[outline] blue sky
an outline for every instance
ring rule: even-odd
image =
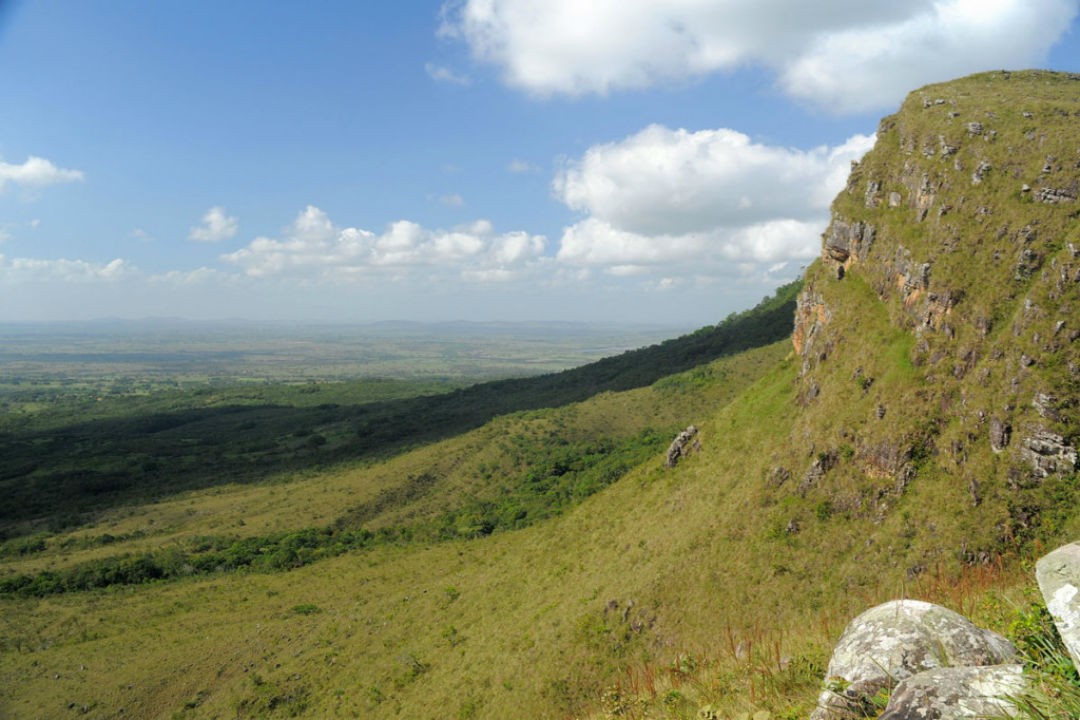
[[[905,3],[781,0],[403,0],[396,2],[0,1],[0,322],[158,316],[346,322],[384,320],[608,320],[703,325],[754,303],[816,256],[830,198],[841,188],[849,163],[869,148],[877,121],[920,85],[987,69],[1037,67],[1080,72],[1076,0],[915,0]]]

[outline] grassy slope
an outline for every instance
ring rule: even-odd
[[[231,575],[37,600],[3,599],[5,650],[0,663],[8,714],[21,718],[86,702],[101,717],[114,717],[122,704],[131,717],[326,717],[566,717],[603,707],[608,714],[693,717],[706,701],[727,712],[764,708],[795,717],[811,703],[832,639],[853,613],[888,597],[907,594],[945,602],[999,628],[1023,594],[1024,562],[1040,545],[1080,534],[1075,473],[1036,480],[1018,451],[1023,437],[1041,427],[1074,442],[1078,434],[1072,382],[1080,360],[1055,323],[1074,324],[1077,264],[1066,242],[1076,234],[1075,204],[1036,205],[1018,188],[1023,182],[1067,187],[1075,175],[1074,80],[1057,76],[988,74],[915,93],[900,114],[883,122],[878,149],[862,163],[833,209],[843,219],[871,221],[879,231],[874,247],[840,279],[822,262],[809,268],[804,298],[817,298],[826,317],[804,358],[780,346],[760,351],[755,380],[736,396],[715,395],[707,411],[689,399],[724,384],[692,375],[608,400],[624,404],[610,415],[599,411],[600,397],[576,409],[603,424],[648,407],[649,394],[687,388],[690,411],[670,418],[700,425],[702,450],[669,471],[654,457],[564,515],[531,527],[472,540],[377,548],[324,561],[284,574]],[[933,264],[930,285],[913,296],[902,288],[906,261]],[[1001,455],[989,450],[988,420],[996,415],[1014,426],[1013,442]],[[867,208],[863,200],[870,181],[900,195],[901,206]],[[1065,397],[1055,418],[1042,417],[1030,403],[1036,391]],[[963,290],[960,301],[925,324],[933,299]],[[917,217],[923,173],[936,188],[925,219]],[[421,450],[431,463],[446,462],[457,441]],[[1041,259],[1017,278],[1017,260],[1026,247]],[[453,499],[471,490],[469,473],[447,484]],[[940,146],[940,135],[959,150],[944,159],[921,149]],[[982,160],[998,171],[978,185],[969,178]],[[998,134],[966,136],[973,117]],[[330,518],[340,511],[316,502],[309,510]],[[326,481],[327,499],[335,497],[341,480]],[[434,511],[420,502],[411,508],[420,519]],[[1037,220],[1038,239],[1018,232]],[[686,668],[681,686],[667,667]],[[554,421],[523,416],[499,422]]]
[[[300,672],[311,695],[309,711],[335,699],[335,682],[349,690],[340,702],[356,705],[360,716],[391,712],[397,704],[458,702],[461,650],[472,646],[478,654],[471,661],[478,697],[486,683],[502,684],[507,663],[495,660],[519,643],[534,644],[545,667],[559,666],[558,652],[575,652],[588,631],[576,629],[604,605],[581,578],[603,565],[614,597],[627,596],[618,586],[630,575],[621,547],[606,541],[590,549],[591,560],[577,551],[614,530],[607,512],[587,510],[532,528],[468,542],[382,548],[323,562],[285,574],[227,576],[114,592],[84,593],[42,601],[6,601],[4,673],[14,713],[23,714],[50,696],[49,704],[92,687],[103,712],[114,713],[119,703],[147,717],[186,703],[184,692],[213,689],[204,704],[219,711],[260,692],[239,666],[254,663],[273,684]],[[434,469],[442,478],[435,491],[404,507],[392,506],[372,523],[399,521],[403,515],[418,523],[466,494],[479,492],[476,465],[485,464],[507,472],[514,461],[506,439],[531,436],[554,425],[566,436],[601,432],[608,436],[636,432],[644,423],[678,427],[707,415],[771,366],[788,350],[781,344],[669,379],[645,389],[602,395],[586,403],[557,410],[511,416],[465,436],[405,455],[384,465],[272,487],[261,494],[246,486],[217,489],[133,512],[119,511],[97,528],[70,533],[73,537],[149,530],[148,537],[101,548],[63,550],[64,535],[50,539],[49,550],[9,568],[55,567],[108,553],[172,543],[209,531],[258,534],[268,529],[324,523],[412,473]],[[494,717],[524,703],[533,708],[567,706],[590,699],[587,688],[611,668],[602,647],[587,647],[582,679],[563,689],[557,675],[511,682],[490,705]],[[145,691],[116,694],[128,683],[87,683],[81,672],[63,677],[67,693],[60,693],[52,674],[39,674],[40,664],[96,667]],[[292,650],[274,649],[272,665],[262,657],[266,645],[253,642],[253,622],[289,634],[288,627],[305,627]],[[300,647],[313,652],[324,640],[332,645],[345,644],[332,665],[318,668],[288,655]],[[350,643],[344,625],[393,617],[386,631],[368,628]],[[409,652],[432,669],[404,683]],[[357,682],[394,699],[369,708]],[[651,487],[655,481],[625,479],[616,485],[633,505],[633,486]],[[157,667],[166,689],[146,689],[145,667]],[[655,478],[665,479],[660,452],[648,465]],[[289,609],[308,602],[323,611],[307,616]],[[431,695],[414,691],[428,683],[443,689]],[[141,617],[139,627],[125,626],[124,618]],[[551,614],[551,624],[537,625],[537,618]],[[291,668],[284,676],[273,665]],[[117,656],[117,647],[135,648]],[[144,645],[147,634],[160,639]],[[167,647],[169,660],[156,654]],[[500,639],[500,628],[514,629]],[[633,529],[620,520],[621,532]]]
[[[771,343],[789,335],[797,283],[793,283],[752,309],[691,334],[566,371],[528,378],[487,382],[449,392],[446,385],[376,381],[298,386],[242,387],[85,402],[27,416],[0,416],[0,534],[9,536],[77,524],[101,509],[166,497],[179,492],[231,482],[263,481],[270,475],[324,469],[336,463],[383,459],[406,449],[459,435],[503,414],[579,402],[603,392],[637,388],[712,360]],[[433,394],[415,397],[425,387]]]
[[[821,561],[823,556],[842,559],[852,541],[852,524],[814,518],[813,508],[773,501],[761,493],[761,479],[775,457],[760,452],[762,437],[782,435],[796,418],[797,363],[782,345],[762,354],[771,367],[750,390],[701,423],[703,448],[674,470],[664,470],[658,457],[566,515],[533,527],[474,540],[410,547],[386,547],[336,558],[283,574],[246,574],[29,601],[5,599],[3,616],[8,647],[0,666],[11,717],[59,714],[69,702],[92,705],[100,717],[114,717],[122,706],[128,717],[286,717],[302,712],[314,717],[566,717],[602,703],[598,689],[618,679],[626,667],[666,668],[683,656],[715,658],[706,682],[680,688],[687,718],[707,699],[741,709],[763,708],[779,711],[811,701],[830,642],[849,615],[890,594],[897,574],[869,566],[858,569],[862,584],[839,596],[835,590],[854,569]],[[764,640],[766,657],[792,657],[785,672],[759,673],[728,652],[741,642]],[[776,524],[804,510],[809,519],[794,539],[776,531]]]

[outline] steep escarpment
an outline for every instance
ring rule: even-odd
[[[896,114],[881,120],[875,148],[853,168],[846,188],[834,202],[832,221],[824,236],[821,260],[810,267],[798,305],[794,340],[799,359],[799,398],[805,408],[792,439],[805,454],[798,492],[832,510],[870,519],[895,531],[884,535],[893,562],[905,562],[910,576],[943,559],[972,564],[1058,529],[1069,509],[1061,498],[1071,490],[1080,428],[1080,222],[1080,76],[1033,71],[987,73],[913,92]],[[904,504],[902,522],[889,510],[910,496]]]

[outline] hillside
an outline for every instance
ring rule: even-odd
[[[1028,567],[1034,551],[1080,534],[1076,465],[1080,321],[1080,77],[1034,71],[984,74],[918,90],[880,124],[876,147],[854,168],[797,299],[793,338],[660,378],[651,356],[622,357],[626,373],[652,383],[628,391],[597,376],[589,383],[621,392],[561,396],[556,382],[545,391],[553,408],[475,418],[474,429],[367,465],[312,472],[279,483],[225,484],[150,504],[109,509],[91,526],[51,534],[22,552],[10,547],[0,578],[72,577],[108,558],[160,560],[171,551],[179,571],[153,582],[43,593],[13,580],[1,600],[0,711],[10,717],[55,717],[78,711],[98,718],[333,717],[395,718],[727,717],[763,709],[780,718],[803,717],[813,704],[831,644],[849,617],[879,601],[904,594],[944,603],[1000,630],[1027,604]],[[254,539],[254,555],[293,551],[284,561],[197,568],[198,554],[229,551],[220,539]],[[693,422],[699,446],[673,468],[664,466],[665,441]],[[369,533],[373,539],[353,546],[305,545],[300,530]]]
[[[246,385],[110,397],[66,397],[30,414],[13,412],[0,418],[0,538],[51,528],[72,526],[106,508],[168,497],[174,493],[231,482],[257,482],[273,476],[377,459],[472,430],[499,415],[578,402],[603,392],[637,388],[713,360],[777,341],[789,334],[799,283],[791,283],[751,309],[693,333],[559,372],[530,377],[483,382],[457,389],[443,382],[373,380],[297,385]],[[37,405],[37,390],[29,390],[30,405]]]

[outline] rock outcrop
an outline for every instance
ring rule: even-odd
[[[915,600],[898,600],[872,608],[855,618],[843,632],[829,663],[825,685],[810,720],[844,720],[876,716],[875,702],[887,693],[888,703],[878,720],[966,720],[1017,717],[1016,699],[1023,697],[1028,687],[1014,647],[1004,637],[977,627],[961,615],[940,606]],[[1036,565],[1037,582],[1048,609],[1074,663],[1080,667],[1080,541],[1063,546],[1041,558]]]
[[[1033,477],[1042,479],[1059,472],[1071,472],[1076,469],[1077,459],[1077,451],[1061,436],[1044,429],[1039,429],[1022,439],[1020,457],[1029,464]]]
[[[866,611],[848,625],[833,652],[827,671],[826,685],[811,720],[841,720],[860,710],[870,710],[870,700],[880,691],[927,670],[958,666],[969,667],[1002,665],[1014,660],[1017,651],[1005,638],[976,626],[964,617],[941,606],[916,600],[900,600],[886,603]]]
[[[697,439],[698,429],[695,425],[691,425],[679,433],[670,445],[666,453],[665,460],[666,467],[671,468],[675,467],[678,463],[680,459],[694,450],[700,448],[700,444]]]

